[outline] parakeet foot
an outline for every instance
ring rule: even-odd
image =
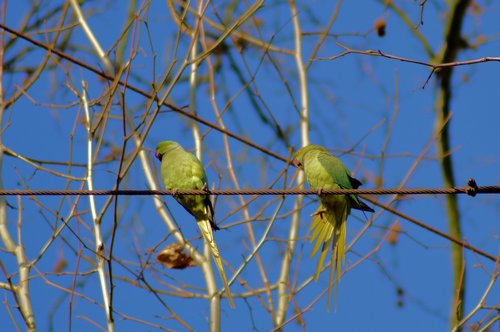
[[[311,214],[311,217],[315,217],[315,216],[319,215],[321,219],[324,219],[323,216],[327,211],[326,209],[322,209],[315,212],[316,213]]]

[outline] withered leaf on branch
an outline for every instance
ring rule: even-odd
[[[172,243],[166,247],[158,254],[156,258],[158,262],[162,264],[168,268],[175,269],[184,269],[188,267],[196,266],[196,264],[193,260],[192,257],[183,252],[184,247],[177,243]]]

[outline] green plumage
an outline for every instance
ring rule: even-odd
[[[207,186],[207,180],[206,175],[201,163],[196,156],[184,150],[177,142],[169,141],[165,141],[159,143],[156,149],[156,156],[161,162],[161,176],[167,190],[192,189],[205,189]],[[213,230],[219,229],[215,223],[214,218],[214,213],[211,201],[207,195],[174,195],[174,197],[187,211],[195,217],[203,237],[209,246],[211,252],[222,280],[224,284],[231,307],[234,306],[226,277],[218,249],[213,236]]]
[[[197,157],[183,149],[178,143],[171,141],[166,141],[158,144],[156,151],[159,155],[161,159],[161,174],[166,190],[187,189],[203,189],[207,184],[207,180],[205,172],[200,162]],[[218,229],[213,220],[213,210],[211,202],[207,195],[179,195],[174,198],[191,214],[198,220],[209,219],[214,229]]]
[[[331,284],[335,272],[337,283],[340,278],[342,265],[344,264],[346,239],[346,220],[352,209],[374,212],[371,208],[359,199],[357,195],[319,195],[321,204],[313,215],[313,220],[310,227],[312,231],[311,242],[315,241],[312,251],[312,257],[322,248],[315,274],[316,281],[322,269],[327,252],[332,248],[330,272],[329,294],[331,290]],[[357,189],[362,183],[358,180],[353,178],[349,170],[340,159],[330,154],[324,147],[316,145],[309,145],[298,150],[294,156],[294,165],[303,168],[308,183],[311,189],[317,190],[322,189]]]

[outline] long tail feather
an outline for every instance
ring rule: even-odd
[[[331,247],[330,275],[328,286],[328,308],[330,308],[330,301],[333,287],[336,295],[337,285],[340,279],[342,269],[345,259],[346,231],[346,221],[349,210],[348,206],[332,208],[325,207],[321,204],[313,215],[314,217],[310,227],[312,231],[310,242],[315,242],[311,253],[311,257],[315,255],[321,246],[321,252],[318,261],[314,278],[317,281],[322,268],[327,254]]]
[[[332,245],[332,251],[330,267],[330,275],[328,289],[328,299],[327,306],[329,311],[331,306],[332,286],[333,284],[334,302],[334,307],[336,307],[337,291],[345,259],[346,235],[347,224],[346,222],[348,211],[348,206],[344,207],[333,212],[335,225],[335,233]]]
[[[228,300],[231,308],[234,308],[234,304],[231,292],[230,293],[229,285],[223,266],[221,258],[215,240],[213,236],[212,227],[210,222],[207,218],[207,220],[200,220],[197,222],[203,236],[209,247],[211,254],[214,259],[215,263],[220,275],[223,282]]]
[[[314,217],[310,227],[312,231],[310,242],[315,242],[311,253],[311,258],[315,255],[320,247],[321,245],[321,251],[316,270],[314,278],[317,282],[320,272],[321,272],[326,255],[328,253],[332,239],[334,229],[333,225],[326,219],[328,211],[321,204],[313,215]]]

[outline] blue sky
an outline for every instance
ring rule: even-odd
[[[398,187],[423,149],[431,142],[435,126],[435,79],[423,88],[430,71],[427,67],[383,58],[351,54],[333,61],[315,61],[307,72],[312,142],[331,148],[364,184],[363,188],[374,188],[377,176],[381,175],[383,187]],[[327,327],[350,331],[438,331],[447,330],[453,281],[448,241],[378,208],[372,225],[356,243],[345,259],[348,270],[339,284],[336,310],[326,311],[326,295],[302,316],[307,330],[316,331]],[[48,68],[31,88],[4,114],[2,144],[20,154],[37,160],[85,163],[87,133],[80,120],[84,115],[77,98],[67,86],[81,90],[82,79],[89,83],[89,98],[94,101],[104,94],[108,85],[94,74],[53,56]],[[256,106],[274,117],[284,131],[291,146],[299,148],[301,141],[296,104],[301,102],[295,61],[290,55],[271,53],[273,64],[258,47],[248,45],[241,56],[231,44],[229,54],[221,55],[222,66],[216,77],[218,108],[229,105],[222,118],[228,130],[286,157],[289,149],[257,115]],[[157,291],[170,291],[169,285],[205,288],[201,269],[169,270],[155,263],[148,251],[174,242],[148,196],[119,197],[117,236],[114,243],[115,307],[116,312],[174,330],[182,330],[155,296],[135,283],[143,263],[150,259],[143,276]],[[31,296],[39,330],[67,330],[71,307],[73,331],[96,328],[84,317],[106,326],[97,275],[88,272],[93,269],[93,237],[87,197],[81,197],[78,209],[82,214],[70,220],[71,231],[65,230],[31,271]],[[471,176],[481,185],[499,185],[500,148],[497,128],[500,121],[500,104],[497,83],[500,72],[498,61],[455,68],[453,83],[451,138],[457,186],[463,186]],[[343,2],[329,37],[319,51],[320,58],[342,53],[336,42],[361,50],[380,50],[388,54],[429,62],[420,43],[395,13],[384,8],[378,1],[365,1],[361,11],[359,2]],[[170,65],[177,31],[165,2],[152,2],[138,24],[137,53],[131,64],[130,83],[149,90],[154,76],[157,82]],[[480,195],[475,197],[459,196],[463,230],[466,241],[496,256],[498,252],[500,201],[497,195]],[[57,216],[66,216],[75,198],[37,197],[39,204],[26,197],[22,199],[23,241],[28,259],[34,260],[60,220]],[[231,138],[230,146],[240,187],[266,188],[285,170],[288,178],[279,177],[275,188],[296,186],[289,181],[296,171],[275,159]],[[224,230],[215,234],[222,256],[235,269],[251,250],[243,214],[230,212],[239,205],[238,197],[218,197],[215,212]],[[459,53],[459,61],[499,55],[498,5],[484,0],[480,17],[468,11],[462,34],[470,40],[485,36],[488,43]],[[38,170],[16,158],[6,156],[3,163],[2,178],[6,189],[77,189],[82,185]],[[92,2],[83,6],[89,23],[105,50],[109,50],[124,30],[126,11],[121,2],[103,4]],[[235,310],[222,301],[222,330],[272,330],[272,320],[258,297],[237,300]],[[293,49],[293,27],[287,2],[268,3],[257,12],[262,38],[281,48]],[[289,196],[260,253],[271,284],[277,281],[295,197]],[[203,126],[203,160],[211,187],[234,189],[228,170],[221,133]],[[189,150],[195,145],[185,116],[163,109],[145,139],[144,148],[153,151],[159,140],[177,140]],[[445,196],[416,196],[403,199],[395,205],[399,210],[440,230],[447,231]],[[316,259],[311,260],[308,226],[317,203],[310,203],[301,212],[298,243],[291,269],[291,280],[300,284],[314,273]],[[473,309],[489,283],[495,264],[466,250],[466,313]],[[206,330],[209,311],[207,300],[181,299],[160,293],[162,300],[196,330]],[[404,186],[414,188],[441,188],[443,183],[434,143]],[[304,32],[318,31],[329,19],[335,5],[321,2],[298,3],[299,17]],[[418,28],[436,53],[441,46],[444,4],[429,2],[425,7],[424,25]],[[115,148],[122,149],[122,110],[115,97],[98,160],[102,159]],[[184,235],[198,248],[202,247],[195,222],[171,197],[164,199]],[[279,203],[275,197],[261,196],[248,206],[252,215],[263,209],[261,218],[252,222],[259,240]],[[78,47],[66,52],[93,66],[103,68],[82,31],[74,26],[69,41]],[[95,189],[111,189],[116,182],[117,160],[95,166]],[[317,283],[312,283],[295,295],[295,305],[303,309],[326,288],[329,273],[323,273]],[[198,85],[196,104],[198,115],[210,121],[216,121],[206,82]],[[8,2],[5,24],[17,30],[27,10],[27,1]],[[129,90],[123,97],[138,126],[149,100]],[[149,189],[138,159],[122,183],[122,189]],[[379,245],[389,226],[399,220],[402,231],[396,244],[383,243],[379,250],[361,263],[356,262]],[[180,107],[188,105],[189,88],[186,71],[168,99]],[[117,314],[117,331],[160,330]],[[354,211],[348,222],[348,242],[358,234],[368,221],[362,213]],[[263,287],[255,261],[251,261],[240,276],[253,288]],[[23,72],[3,76],[4,92],[7,98],[23,83]],[[8,221],[11,234],[17,234],[18,203],[15,197],[8,197]],[[20,68],[40,63],[46,51],[38,50],[16,60]],[[43,164],[50,169],[82,178],[85,168]],[[387,19],[387,35],[381,38],[369,31],[378,17]],[[111,208],[103,216],[103,232],[108,245],[115,211]],[[420,11],[416,2],[397,2],[416,24]],[[17,273],[15,258],[1,250],[0,258],[9,273]],[[304,36],[304,59],[308,58],[319,37]],[[17,322],[22,323],[10,292],[1,291]],[[8,60],[29,43],[19,40],[5,52]],[[63,275],[53,274],[54,266],[63,256],[68,264]],[[488,297],[488,305],[498,305],[499,287],[495,284]],[[11,331],[15,328],[4,304],[0,318]],[[396,107],[397,111],[382,165],[381,154]],[[65,287],[86,295],[72,298],[53,285]],[[30,35],[44,42],[47,38],[38,26]],[[186,52],[188,39],[180,39],[179,56]],[[59,2],[44,2],[41,12],[46,13]],[[243,83],[230,65],[231,57],[242,73]],[[246,290],[237,280],[231,290],[236,294]],[[246,23],[242,29],[257,36],[254,25]],[[289,330],[302,330],[296,320],[285,327]],[[105,100],[91,108],[97,118]],[[158,162],[150,152],[150,165],[158,170]],[[200,75],[207,75],[206,62],[200,67]],[[215,9],[222,11],[226,3],[216,2]],[[392,196],[379,196],[379,200],[386,203]],[[40,13],[29,18],[28,23],[42,17]],[[51,17],[46,28],[53,27],[56,20]],[[290,306],[287,317],[294,315],[294,304]],[[98,197],[98,209],[107,198]],[[208,16],[214,19],[213,8],[209,6]],[[130,141],[126,149],[129,154],[134,146]],[[0,282],[7,282],[2,272]]]

